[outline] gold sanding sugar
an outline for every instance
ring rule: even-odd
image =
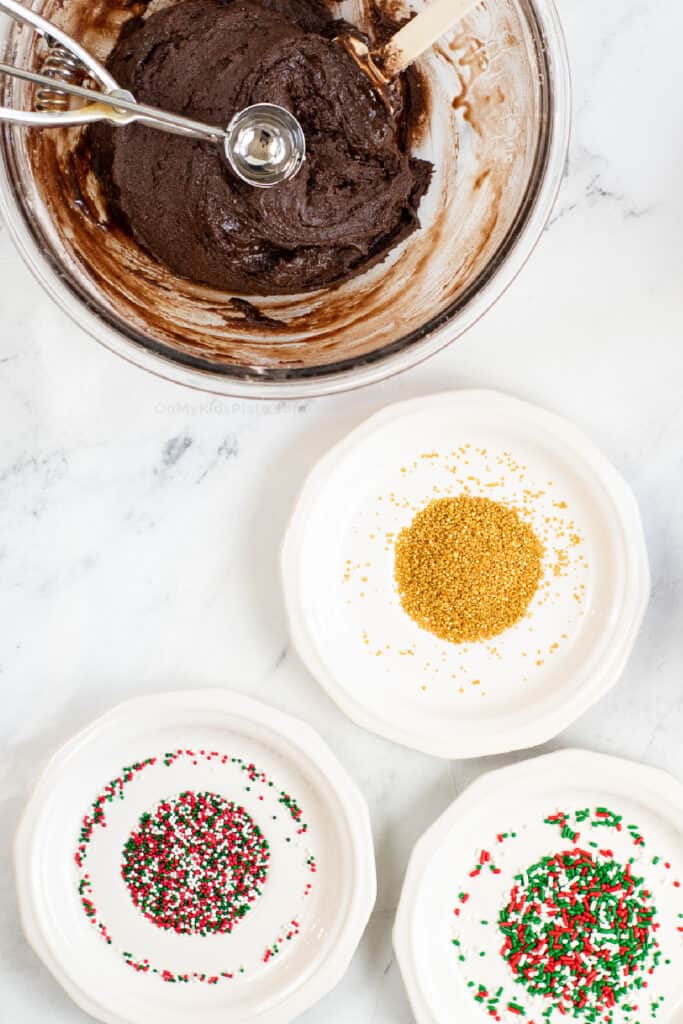
[[[432,500],[398,536],[395,546],[395,576],[403,609],[422,627],[442,639],[457,643],[485,640],[501,633],[523,617],[538,588],[542,575],[543,547],[532,529],[515,510],[490,499],[464,496]]]

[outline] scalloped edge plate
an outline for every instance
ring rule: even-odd
[[[484,774],[474,781],[417,841],[409,860],[393,930],[393,945],[405,987],[417,1024],[447,1024],[456,1019],[463,1024],[475,1024],[485,1019],[469,995],[464,1006],[453,1006],[447,1017],[436,1010],[438,996],[433,986],[417,971],[418,949],[426,941],[417,922],[420,900],[430,883],[429,872],[433,859],[452,838],[461,823],[466,829],[468,816],[490,800],[498,806],[507,793],[511,801],[518,800],[525,787],[532,793],[575,786],[595,791],[597,778],[606,803],[614,796],[637,801],[656,810],[674,830],[683,836],[683,784],[664,771],[635,762],[578,749],[567,749],[525,760]],[[683,1024],[683,1004],[679,1004],[661,1017],[662,1024],[670,1021]]]
[[[46,925],[44,888],[41,883],[41,866],[45,845],[42,808],[51,798],[65,800],[65,793],[56,793],[58,776],[104,738],[126,737],[129,728],[146,728],[151,735],[162,713],[172,716],[180,729],[188,712],[208,713],[229,731],[237,734],[245,721],[267,746],[270,739],[278,757],[291,760],[319,789],[318,796],[334,814],[347,838],[348,863],[352,873],[347,887],[350,896],[342,912],[335,910],[331,937],[335,940],[317,967],[301,976],[286,977],[280,992],[269,992],[266,980],[259,1013],[234,1013],[222,1003],[225,1015],[236,1024],[256,1019],[263,1024],[288,1024],[330,991],[344,975],[365,929],[376,899],[376,876],[373,843],[367,804],[354,782],[326,744],[310,726],[267,705],[238,694],[219,690],[197,690],[135,698],[119,705],[83,729],[56,752],[42,770],[20,820],[14,843],[15,871],[21,922],[28,943],[80,1009],[106,1024],[161,1024],[166,1019],[163,1007],[151,1012],[146,1004],[144,1017],[127,1012],[124,1017],[112,999],[100,1002],[83,978],[89,974],[87,962],[67,963],[58,937]],[[203,1013],[188,1001],[180,1019],[195,1022]]]
[[[391,405],[370,417],[333,447],[310,471],[296,504],[282,546],[281,571],[290,632],[295,649],[312,675],[347,716],[360,726],[393,741],[444,758],[463,759],[529,748],[547,742],[575,721],[618,682],[633,646],[649,600],[650,578],[646,546],[637,503],[627,483],[585,435],[566,419],[533,405],[494,391],[468,389],[439,393]],[[373,710],[362,696],[372,685],[373,666],[369,663],[361,684],[354,670],[340,658],[333,665],[304,609],[315,605],[305,589],[302,567],[306,545],[322,542],[311,525],[319,501],[342,462],[346,466],[360,448],[382,430],[384,441],[392,424],[410,417],[442,412],[444,407],[463,418],[470,409],[498,430],[519,423],[528,430],[532,426],[537,445],[564,450],[568,464],[578,466],[586,476],[581,481],[608,510],[606,521],[615,544],[619,579],[614,582],[611,606],[603,611],[612,636],[596,651],[595,643],[581,665],[566,674],[577,682],[569,698],[523,720],[510,714],[508,724],[495,722],[483,715],[473,718],[434,714],[428,732],[418,729],[410,713],[392,721]],[[330,594],[330,601],[342,601],[341,595]]]

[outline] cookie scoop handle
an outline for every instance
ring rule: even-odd
[[[426,8],[399,30],[383,48],[378,56],[383,71],[388,79],[393,79],[410,65],[442,36],[480,4],[482,0],[433,0]]]

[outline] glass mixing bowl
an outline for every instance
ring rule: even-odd
[[[427,104],[412,149],[435,164],[434,178],[419,210],[421,228],[390,253],[383,262],[339,286],[297,296],[260,297],[227,295],[174,276],[108,221],[92,174],[79,179],[75,149],[80,129],[30,131],[5,126],[0,139],[0,207],[19,251],[45,289],[79,325],[112,351],[161,377],[222,395],[277,398],[332,393],[364,385],[410,367],[456,339],[490,307],[519,272],[547,222],[565,167],[570,123],[570,82],[562,30],[552,0],[488,0],[419,62]],[[33,6],[104,60],[131,8],[127,0],[38,0]],[[11,25],[2,41],[6,60],[18,65],[40,67],[37,37]],[[6,78],[1,103],[31,106],[30,86]],[[345,0],[338,12],[362,28],[371,28],[363,0]]]

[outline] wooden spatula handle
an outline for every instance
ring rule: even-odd
[[[387,77],[393,78],[412,63],[454,25],[479,4],[482,0],[433,0],[426,8],[395,34],[381,52],[381,63]]]

